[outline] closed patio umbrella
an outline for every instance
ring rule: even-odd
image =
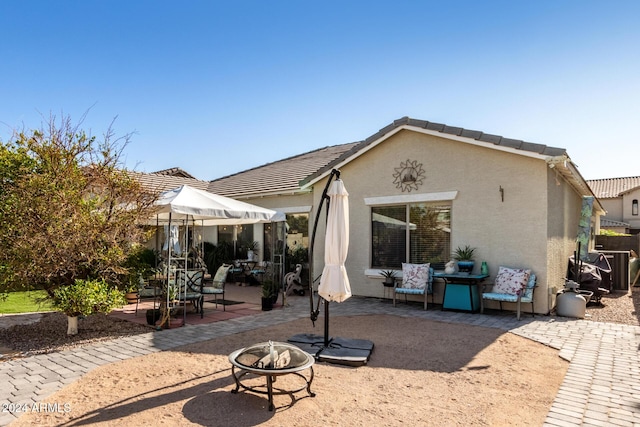
[[[352,296],[351,289],[345,266],[349,244],[349,215],[348,194],[340,177],[340,171],[333,169],[328,179],[327,184],[323,192],[320,205],[317,210],[310,247],[310,259],[313,260],[312,252],[316,234],[316,229],[321,211],[323,202],[328,199],[327,222],[325,240],[325,264],[318,289],[318,295],[324,299],[324,337],[314,334],[296,334],[287,340],[302,348],[318,360],[327,362],[357,366],[367,363],[374,346],[373,342],[367,340],[336,337],[329,338],[329,305],[331,301],[343,302]],[[314,324],[320,310],[314,309],[313,286],[311,282],[310,291],[311,319]],[[321,302],[318,298],[318,307]]]
[[[351,297],[351,289],[345,266],[349,244],[349,212],[348,193],[341,179],[336,179],[327,194],[329,198],[329,209],[327,219],[327,228],[325,238],[325,262],[318,291],[319,295],[328,301],[342,302]]]

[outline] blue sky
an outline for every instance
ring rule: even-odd
[[[99,136],[111,125],[118,136],[134,132],[126,153],[126,166],[148,172],[179,166],[201,179],[213,179],[321,147],[362,140],[399,117],[407,116],[567,149],[585,179],[640,175],[636,126],[640,115],[640,1],[455,1],[175,1],[95,0],[67,1],[3,0],[0,4],[0,50],[3,65],[0,70],[0,140],[7,142],[14,128],[37,129],[50,114],[70,116],[75,122],[88,111],[82,127]]]

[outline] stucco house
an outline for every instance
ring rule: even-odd
[[[602,216],[600,220],[600,228],[607,229],[621,233],[634,234],[640,234],[640,216],[638,203],[640,199],[640,176],[633,177],[609,178],[604,179],[588,180],[587,183],[606,211],[606,215]]]
[[[206,183],[208,191],[284,212],[289,215],[308,216],[308,228],[312,227],[326,182],[332,169],[338,169],[349,193],[350,215],[350,249],[346,264],[354,296],[385,297],[380,272],[384,269],[401,269],[401,262],[429,262],[437,269],[442,269],[456,247],[467,245],[476,248],[476,261],[487,261],[491,282],[500,266],[531,268],[538,278],[535,294],[535,312],[547,314],[554,305],[556,292],[564,283],[568,257],[574,252],[583,199],[595,196],[565,150],[446,125],[405,117],[395,121],[362,141],[327,147],[244,171]],[[311,267],[313,279],[323,268],[324,240],[317,237]],[[596,198],[590,223],[594,234],[604,209]],[[434,302],[441,303],[443,284],[434,283]],[[264,226],[257,223],[252,235],[259,241]],[[317,235],[324,236],[324,219],[321,214]],[[215,243],[216,231],[209,231],[208,239]],[[157,175],[147,179],[172,179],[166,175]],[[204,182],[193,179],[195,184],[205,186]],[[191,180],[183,175],[175,179]]]

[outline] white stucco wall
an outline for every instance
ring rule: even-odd
[[[634,199],[640,201],[640,189],[636,189],[624,194],[622,198],[623,222],[626,222],[630,224],[630,228],[636,229],[640,229],[640,215],[632,215],[632,202]]]
[[[535,292],[535,311],[546,314],[554,304],[555,290],[562,286],[568,257],[574,249],[581,199],[563,180],[552,173],[543,160],[473,145],[429,135],[403,130],[340,168],[341,176],[350,195],[350,248],[346,266],[354,295],[384,297],[385,293],[381,278],[367,275],[371,262],[371,207],[365,203],[365,198],[448,192],[456,195],[452,202],[452,248],[463,245],[470,245],[476,248],[477,265],[484,261],[488,262],[492,282],[500,265],[532,269],[538,277],[538,287]],[[326,183],[326,179],[314,185],[313,194],[282,197],[269,197],[247,200],[248,202],[275,209],[291,206],[313,205],[310,215],[310,228],[314,222],[321,195]],[[403,192],[394,184],[394,169],[407,160],[418,161],[426,171],[424,182],[417,191]],[[320,215],[314,252],[313,275],[318,276],[323,268],[325,221],[324,212]],[[441,303],[443,283],[436,282],[434,300]]]
[[[370,207],[364,203],[364,198],[422,193],[453,192],[458,195],[452,202],[452,248],[467,244],[477,248],[476,262],[487,261],[493,280],[499,265],[530,268],[543,277],[538,284],[546,288],[547,260],[547,180],[548,169],[544,161],[408,131],[403,131],[341,168],[342,177],[350,194],[351,239],[349,256],[346,265],[354,294],[381,297],[385,294],[381,279],[367,276],[364,272],[371,267],[371,242]],[[393,182],[394,169],[407,159],[419,161],[426,171],[424,183],[417,192],[403,193]],[[541,298],[535,310],[548,311],[546,298]],[[442,284],[436,284],[436,303],[442,299]],[[323,241],[316,242],[316,253],[323,254]],[[315,270],[323,268],[321,258],[315,258]],[[324,187],[324,182],[315,187],[319,194]],[[500,191],[500,186],[504,191],[504,202]],[[318,230],[324,236],[324,227]]]
[[[609,198],[599,199],[605,211],[607,212],[605,217],[610,220],[623,222],[623,201],[621,197],[616,198]]]

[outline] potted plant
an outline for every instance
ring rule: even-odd
[[[384,270],[380,272],[381,276],[384,277],[383,284],[383,286],[389,287],[393,287],[395,284],[396,272],[393,270]]]
[[[256,261],[257,259],[259,244],[256,240],[252,242],[248,242],[246,246],[247,246],[247,260],[250,261]]]
[[[464,273],[471,273],[473,270],[475,264],[474,260],[474,256],[475,248],[468,245],[463,246],[465,247],[460,247],[456,248],[453,254],[453,259],[457,261],[458,267],[459,272]]]
[[[139,293],[137,284],[131,283],[130,283],[125,290],[125,298],[128,304],[136,304],[138,300]]]
[[[278,294],[278,290],[277,286],[273,282],[269,280],[265,280],[262,285],[262,296],[261,300],[262,304],[262,311],[268,311],[272,309],[274,304],[277,300]]]

